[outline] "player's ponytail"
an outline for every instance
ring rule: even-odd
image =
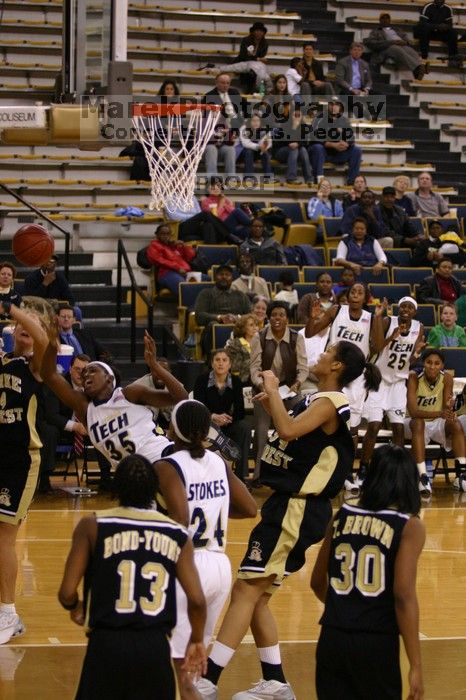
[[[366,361],[363,353],[357,346],[350,342],[346,341],[340,341],[336,344],[335,359],[343,364],[343,368],[339,376],[339,382],[342,387],[346,386],[359,376],[364,373],[365,387],[368,390],[377,390],[381,380],[381,375],[379,369],[374,365]]]
[[[171,425],[176,435],[193,458],[202,458],[205,453],[204,441],[206,441],[210,426],[211,420],[211,416],[210,412],[205,405],[198,401],[194,400],[185,400],[178,403],[173,409],[171,417]]]
[[[377,391],[379,387],[381,380],[381,374],[379,368],[374,364],[366,360],[364,369],[365,389],[368,391]]]

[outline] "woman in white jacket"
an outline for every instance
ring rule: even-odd
[[[254,160],[260,157],[264,175],[269,176],[273,175],[271,164],[271,156],[270,151],[272,143],[271,135],[266,127],[262,125],[261,118],[257,115],[253,115],[240,129],[240,143],[243,148],[241,154],[244,160],[244,169],[245,175],[250,175],[254,173]]]

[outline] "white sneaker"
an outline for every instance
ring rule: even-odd
[[[218,695],[218,691],[217,686],[213,684],[209,679],[200,677],[196,682],[192,683],[200,695],[208,700],[217,700]]]
[[[458,491],[465,492],[466,492],[466,472],[462,472],[459,477],[456,477],[453,482],[453,488]]]
[[[420,475],[419,480],[419,489],[421,496],[426,497],[430,497],[432,494],[432,487],[428,475],[425,473]]]
[[[19,617],[16,613],[8,613],[2,611],[0,614],[0,644],[6,644],[13,636],[18,636],[24,632],[24,628]]]
[[[250,689],[235,694],[231,700],[295,700],[295,697],[291,687],[288,683],[284,683],[274,680],[269,680],[267,681],[262,679],[257,683],[255,683]]]

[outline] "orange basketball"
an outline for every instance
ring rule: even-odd
[[[12,241],[12,251],[15,257],[23,264],[29,267],[39,267],[48,261],[54,252],[54,240],[46,229],[42,226],[38,224],[33,223],[24,225],[14,234]]]

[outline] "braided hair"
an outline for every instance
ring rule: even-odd
[[[118,499],[121,506],[127,507],[144,508],[150,508],[156,492],[158,488],[158,480],[154,469],[150,461],[141,455],[136,454],[132,454],[123,458],[117,466],[114,477],[113,484],[113,492]]]

